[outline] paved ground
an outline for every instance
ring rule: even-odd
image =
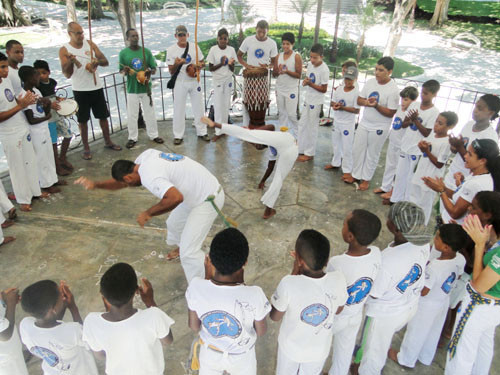
[[[86,192],[79,186],[70,185],[80,174],[98,179],[109,178],[111,164],[118,158],[132,159],[145,149],[153,146],[141,130],[141,142],[136,148],[118,153],[103,149],[102,143],[93,144],[94,158],[89,163],[79,158],[80,150],[70,156],[76,170],[63,192],[48,200],[35,203],[33,212],[28,214],[20,213],[16,226],[6,229],[4,234],[17,236],[17,241],[0,249],[2,288],[16,286],[22,289],[33,282],[42,279],[66,280],[72,288],[83,316],[92,311],[104,311],[97,284],[101,275],[112,264],[119,261],[129,262],[144,276],[152,280],[158,305],[176,320],[173,328],[175,343],[165,350],[166,362],[166,374],[176,375],[185,374],[182,364],[188,355],[190,344],[194,336],[187,327],[187,309],[184,297],[186,283],[179,263],[167,263],[163,257],[168,250],[165,244],[164,217],[154,218],[144,230],[136,224],[135,217],[141,211],[155,203],[155,198],[143,188],[128,189],[115,193],[103,191]],[[226,192],[225,212],[239,223],[239,227],[249,239],[251,252],[245,276],[247,283],[260,285],[268,296],[272,294],[280,279],[291,271],[292,262],[289,253],[299,232],[306,228],[315,228],[330,238],[334,255],[345,251],[340,232],[345,213],[354,208],[365,208],[376,212],[384,222],[388,209],[380,204],[379,198],[368,192],[362,193],[340,182],[340,172],[325,172],[322,168],[330,159],[329,129],[320,128],[318,156],[314,163],[296,164],[284,185],[278,204],[278,214],[267,222],[260,218],[264,208],[259,202],[261,192],[255,188],[267,164],[266,154],[238,140],[230,138],[208,144],[195,138],[194,128],[189,126],[184,145],[172,147],[171,123],[161,123],[160,134],[169,140],[166,144],[158,148],[185,154],[201,162],[218,177]],[[278,325],[269,321],[269,333],[257,345],[259,375],[270,375],[274,372]],[[440,350],[432,367],[418,366],[411,374],[441,374],[444,362],[444,352]],[[385,226],[375,245],[384,248],[391,240]],[[399,374],[408,372],[388,361],[384,374]],[[206,250],[213,235],[224,227],[218,219],[204,245]],[[30,374],[41,374],[39,362],[33,358],[29,363]],[[124,145],[128,136],[125,131],[114,136],[117,142]],[[497,355],[491,374],[499,374],[499,360]],[[378,168],[374,181],[380,183],[382,170]],[[25,315],[19,306],[17,313],[17,322]],[[401,338],[399,334],[395,339],[395,345],[399,345]],[[6,188],[10,189],[9,182],[5,181]],[[497,339],[497,354],[500,347]]]

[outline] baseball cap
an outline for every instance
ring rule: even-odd
[[[345,74],[344,73],[344,78],[350,79],[353,80],[357,79],[358,73],[358,71],[356,67],[351,66],[347,68]]]
[[[182,25],[179,25],[176,27],[175,34],[177,34],[181,32],[186,33],[188,32],[186,26]]]

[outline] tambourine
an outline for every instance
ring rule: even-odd
[[[61,108],[56,111],[60,116],[65,117],[69,117],[75,114],[78,110],[78,104],[75,100],[71,99],[67,99],[59,102],[58,103],[60,107]]]
[[[186,72],[189,77],[195,78],[196,76],[197,70],[194,64],[189,64],[186,68]]]

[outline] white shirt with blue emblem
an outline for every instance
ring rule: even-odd
[[[423,288],[425,279],[425,270],[430,254],[430,244],[419,246],[408,242],[403,244],[395,246],[389,245],[386,249],[381,252],[382,256],[382,262],[381,267],[371,291],[370,297],[366,303],[366,315],[373,317],[396,315],[407,310],[419,302],[420,293]]]
[[[418,109],[418,103],[412,102],[404,112],[400,104],[395,115],[393,119],[389,135],[389,140],[393,145],[397,147],[401,147],[401,143],[407,129],[402,127],[405,118],[409,110],[414,109]]]
[[[21,110],[14,115],[8,119],[0,123],[0,136],[7,136],[26,133],[27,129],[27,123],[24,115]],[[7,78],[2,78],[0,84],[0,112],[4,112],[8,111],[17,106],[13,87],[11,81]],[[22,90],[21,96],[24,94],[24,90]]]
[[[229,60],[233,59],[237,62],[237,57],[235,49],[231,46],[227,45],[225,49],[221,49],[217,44],[211,47],[207,56],[207,61],[213,65],[217,65],[221,63],[222,57],[226,56],[226,63],[218,69],[212,72],[212,76],[215,84],[224,82],[230,78],[232,78],[233,73],[230,69],[228,65]]]
[[[360,93],[360,97],[367,99],[371,97],[375,97],[379,105],[397,111],[400,100],[399,94],[400,90],[394,80],[391,79],[389,82],[383,85],[379,84],[375,78],[374,78],[367,81]],[[384,116],[373,107],[364,107],[364,111],[359,126],[369,131],[373,131],[380,130],[384,131],[389,130],[392,122],[392,117],[388,117]]]
[[[43,107],[43,105],[39,102],[37,102],[33,104],[26,108],[32,110],[34,119],[35,118],[41,118],[45,117],[45,113]],[[48,120],[45,121],[34,125],[29,125],[30,132],[32,130],[37,130],[48,129]],[[40,97],[42,97],[41,93],[37,88],[33,88],[34,93]]]
[[[296,362],[302,363],[309,362],[317,362],[325,359],[329,355],[333,331],[333,323],[337,309],[344,305],[348,297],[345,278],[341,272],[328,272],[322,277],[317,279],[308,277],[304,275],[288,275],[281,280],[271,299],[272,306],[280,311],[285,313],[281,325],[278,340],[280,349]]]
[[[278,95],[283,95],[292,99],[297,98],[299,88],[300,78],[295,78],[286,73],[283,73],[278,76],[275,83],[276,91]],[[283,52],[280,53],[278,57],[278,65],[281,65],[283,71],[290,71],[295,72],[295,60],[297,52],[293,51],[291,54],[285,61]]]
[[[278,55],[278,50],[277,45],[275,41],[269,37],[264,41],[259,41],[254,34],[245,38],[242,44],[240,45],[239,50],[247,54],[246,60],[249,65],[256,66],[260,66],[260,64],[269,64],[271,59]]]
[[[359,90],[357,86],[356,86],[351,90],[347,92],[345,90],[345,85],[340,86],[334,91],[332,100],[338,103],[340,102],[343,106],[350,107],[359,108],[357,103],[357,99],[359,95]],[[344,124],[354,124],[356,120],[357,114],[345,111],[346,110],[337,110],[333,112],[334,122]]]
[[[311,82],[317,85],[323,85],[328,84],[330,72],[328,67],[326,63],[322,62],[318,67],[314,66],[310,61],[307,66],[306,76],[311,80]],[[324,103],[325,94],[309,86],[306,86],[305,91],[305,103],[312,105],[319,105]]]
[[[406,131],[401,144],[401,151],[409,155],[422,155],[422,153],[418,146],[418,144],[422,139],[427,140],[414,124],[410,124]],[[437,118],[439,115],[439,110],[434,106],[425,110],[420,109],[420,103],[417,108],[412,108],[418,110],[418,116],[423,126],[428,129],[433,129]]]
[[[381,266],[381,254],[380,249],[374,246],[370,246],[370,252],[362,256],[352,256],[345,253],[331,258],[326,268],[327,272],[336,271],[342,272],[346,280],[348,297],[346,304],[343,310],[340,314],[342,316],[352,316],[362,312],[363,307],[368,298]]]
[[[196,51],[194,42],[189,42],[189,46],[188,53],[186,57],[186,61],[182,66],[177,79],[182,80],[196,80],[196,77],[191,77],[187,75],[186,70],[187,66],[191,64],[196,64]],[[184,47],[179,47],[177,43],[168,48],[166,51],[166,61],[167,65],[175,65],[175,58],[181,58],[184,53],[185,49]],[[199,46],[198,47],[198,59],[199,61],[203,60],[204,56]]]
[[[189,207],[193,208],[201,204],[206,200],[208,196],[216,194],[219,187],[219,183],[215,176],[210,173],[203,165],[186,156],[173,153],[168,153],[153,149],[148,149],[139,155],[134,163],[140,165],[138,172],[141,178],[142,185],[158,198],[162,199],[167,191],[174,186],[183,196],[183,203]]]
[[[234,286],[216,285],[212,281],[199,278],[194,278],[189,285],[185,295],[189,310],[194,311],[201,321],[200,337],[206,345],[211,345],[224,352],[231,354],[240,354],[253,350],[257,337],[254,327],[254,321],[260,321],[266,318],[271,309],[270,303],[259,286],[236,285]]]

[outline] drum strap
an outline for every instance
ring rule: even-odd
[[[170,79],[167,84],[167,88],[174,90],[175,84],[178,74],[179,74],[183,64],[180,64],[172,75]],[[185,49],[183,54],[182,54],[181,58],[184,59],[186,58],[189,50],[189,42],[187,42],[186,49]]]

